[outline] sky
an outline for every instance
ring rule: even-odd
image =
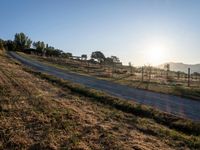
[[[181,62],[189,64],[195,64],[200,63],[200,0],[0,0],[0,38],[5,39],[14,39],[15,33],[23,32],[27,35],[34,41],[43,41],[56,48],[61,49],[66,52],[70,52],[74,55],[88,54],[88,56],[94,51],[101,51],[107,56],[115,55],[119,57],[124,64],[130,62],[134,65],[157,65],[166,62]]]

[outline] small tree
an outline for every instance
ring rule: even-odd
[[[120,61],[118,57],[116,56],[111,56],[111,60],[112,59],[114,63],[119,63]]]
[[[82,60],[87,60],[87,55],[86,54],[82,54],[81,57]]]
[[[4,48],[7,50],[11,51],[15,51],[16,49],[16,43],[11,40],[7,40],[9,41],[5,41],[4,44]]]
[[[45,48],[45,43],[41,41],[37,41],[39,42],[34,42],[33,45],[36,49],[38,53],[39,53],[44,56],[45,56],[46,51]]]
[[[61,57],[63,53],[63,51],[59,49],[56,49],[52,51],[52,55],[56,57]]]
[[[99,63],[101,63],[105,61],[105,57],[103,53],[100,51],[94,51],[96,52],[92,52],[91,57],[92,59],[96,59]]]
[[[170,64],[165,64],[164,67],[166,70],[166,77],[168,80],[169,76],[170,66]]]
[[[54,47],[50,46],[49,47],[47,43],[46,45],[46,49],[45,47],[46,52],[46,56],[53,56],[53,51],[56,49]]]
[[[114,63],[112,58],[111,57],[107,57],[106,59],[105,57],[105,63],[109,65],[113,65],[113,63]]]
[[[67,53],[63,52],[61,56],[64,58],[68,58],[72,57],[72,53]]]
[[[15,36],[14,41],[16,45],[17,50],[22,50],[22,51],[26,48],[30,48],[31,46],[32,41],[27,37],[29,36],[27,36],[23,33],[16,33]]]
[[[165,67],[166,71],[170,71],[170,64],[165,64],[164,69]]]

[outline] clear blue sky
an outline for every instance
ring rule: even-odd
[[[1,7],[0,12],[0,38],[7,39],[13,39],[15,33],[20,32],[26,33],[33,41],[38,40],[42,40],[57,48],[59,48],[67,52],[72,52],[74,55],[89,54],[93,51],[98,50],[102,51],[106,56],[117,55],[125,63],[130,61],[136,65],[141,65],[149,63],[160,63],[168,61],[182,62],[191,64],[196,63],[200,63],[200,0],[0,0]],[[154,58],[158,60],[153,62]],[[153,54],[154,56],[148,56]]]

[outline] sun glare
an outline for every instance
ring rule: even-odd
[[[163,63],[164,60],[166,56],[166,47],[164,43],[160,41],[156,41],[158,42],[152,42],[148,45],[147,46],[145,52],[145,59],[146,63],[150,64],[151,65],[158,65],[162,63]]]
[[[161,63],[163,59],[164,54],[162,53],[164,53],[162,49],[153,49],[148,51],[148,55],[147,58],[148,56],[147,62],[148,60],[150,64],[153,65],[157,65]]]

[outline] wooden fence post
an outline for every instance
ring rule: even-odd
[[[151,79],[151,73],[152,69],[150,65],[149,70],[149,83]]]
[[[87,71],[89,74],[89,62],[88,60],[87,67],[88,68]]]
[[[142,83],[144,79],[144,68],[142,66]]]
[[[188,88],[190,85],[190,68],[188,68]]]
[[[114,77],[115,69],[115,63],[113,61],[112,70],[112,77]]]

